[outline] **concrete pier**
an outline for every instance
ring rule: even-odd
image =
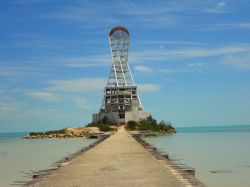
[[[172,167],[171,169],[168,164],[157,159],[131,136],[128,132],[123,129],[121,129],[113,135],[93,148],[69,162],[66,166],[62,167],[32,184],[29,186],[40,187],[81,187],[126,187],[130,186],[141,187],[168,187],[203,186],[199,183],[193,185],[187,180],[178,175]]]

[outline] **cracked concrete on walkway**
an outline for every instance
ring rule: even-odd
[[[128,132],[123,129],[121,129],[110,137],[93,148],[83,154],[78,156],[67,165],[46,176],[32,185],[30,186],[38,187],[64,187],[109,187],[181,187],[185,186],[160,162],[147,150],[142,147]]]

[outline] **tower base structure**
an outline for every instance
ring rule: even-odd
[[[92,115],[93,123],[96,123],[103,120],[105,118],[107,118],[108,121],[115,124],[124,124],[128,122],[129,121],[134,121],[138,122],[144,119],[145,119],[150,116],[150,113],[140,110],[136,111],[130,111],[126,112],[124,116],[123,115],[122,117],[120,112],[107,112],[109,113],[102,111],[98,113]]]

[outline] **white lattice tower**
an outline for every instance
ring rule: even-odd
[[[94,124],[97,123],[126,124],[130,121],[134,121],[138,122],[150,116],[150,113],[144,111],[138,94],[137,87],[134,82],[128,62],[128,54],[130,43],[130,35],[127,29],[121,26],[117,26],[112,29],[109,34],[109,42],[111,51],[112,59],[112,64],[111,69],[107,83],[104,89],[104,95],[102,104],[99,113],[92,114],[92,121]]]
[[[132,74],[130,68],[128,64],[128,54],[130,43],[130,35],[127,29],[121,26],[117,26],[112,29],[109,34],[109,40],[112,58],[112,65],[107,84],[105,88],[105,92],[101,110],[110,111],[114,111],[115,107],[110,105],[118,105],[117,110],[130,110],[134,110],[134,108],[141,110],[142,106],[139,96],[137,92],[137,87],[134,82]],[[127,106],[130,105],[130,107]]]
[[[130,42],[130,38],[128,30],[123,27],[119,26],[112,29],[109,34],[109,40],[112,57],[112,66],[107,85],[107,87],[111,87],[113,86],[117,87],[122,86],[135,86],[134,82],[128,63],[128,54]]]

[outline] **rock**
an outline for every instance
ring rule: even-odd
[[[63,167],[69,164],[67,162],[63,162],[63,163],[58,164],[58,167]]]
[[[49,131],[45,133],[41,133],[30,136],[26,136],[22,138],[29,139],[35,139],[52,138],[69,138],[80,137],[84,137],[89,134],[94,133],[98,133],[100,132],[98,128],[96,127],[84,127],[80,128],[69,128],[61,130],[55,131]]]
[[[191,175],[195,176],[195,169],[191,168],[187,168],[183,170],[185,171]]]
[[[38,178],[40,175],[38,174],[33,174],[32,177],[34,179]]]
[[[229,173],[233,171],[229,170],[211,170],[210,173],[215,173],[213,174],[218,173]]]
[[[66,136],[63,134],[58,134],[57,137],[60,138],[64,138]]]

